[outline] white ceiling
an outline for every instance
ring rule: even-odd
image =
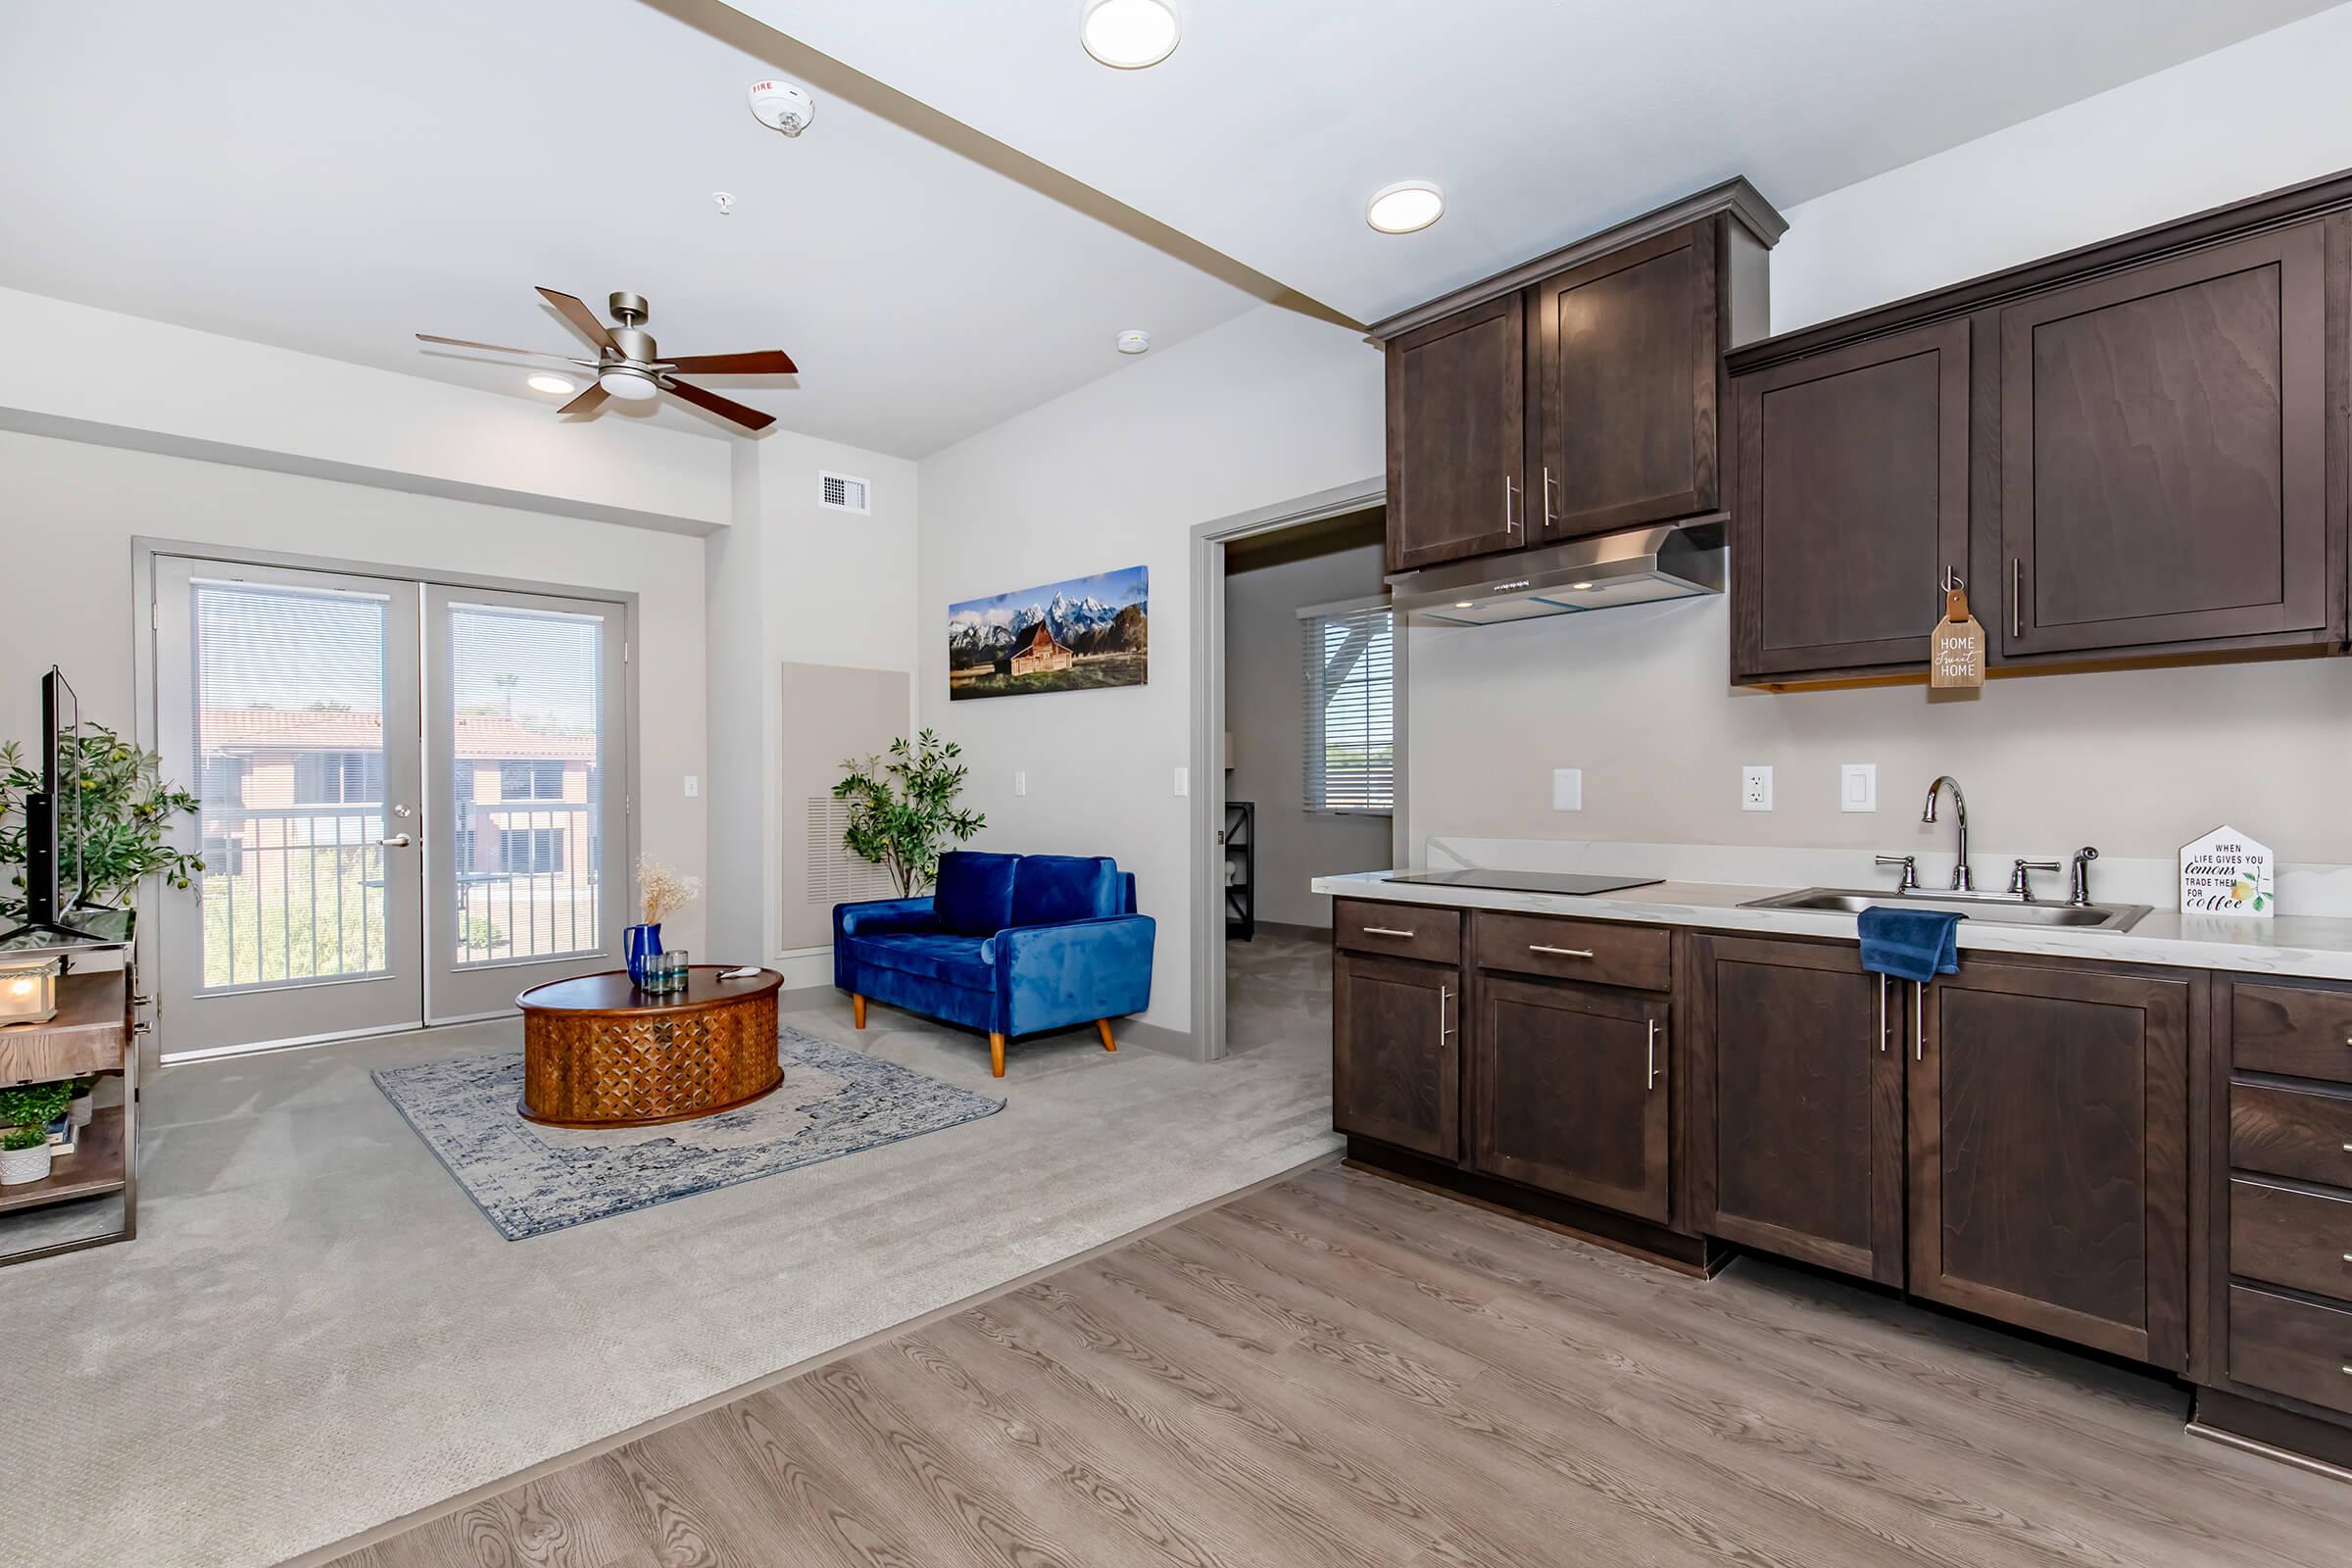
[[[2327,8],[2333,0],[1178,0],[1184,39],[1165,63],[1141,72],[1111,72],[1085,56],[1077,39],[1080,0],[734,0],[739,9],[1362,321],[1381,318],[1740,172],[1784,208]],[[1420,235],[1380,236],[1362,219],[1371,191],[1406,178],[1434,179],[1448,193],[1447,215]]]
[[[638,0],[77,0],[0,11],[0,285],[552,404],[521,385],[527,365],[419,346],[415,331],[579,354],[579,342],[531,290],[544,283],[602,306],[614,288],[647,294],[665,353],[782,347],[803,368],[798,378],[697,377],[776,416],[785,428],[918,457],[1129,363],[1111,348],[1118,329],[1141,325],[1163,347],[1254,306],[1253,295],[821,87],[814,125],[797,141],[763,128],[747,112],[745,89],[776,67]],[[732,429],[666,398],[643,413],[609,404],[597,419],[639,418],[713,436]],[[735,215],[721,219],[709,198],[722,188],[739,197]]]

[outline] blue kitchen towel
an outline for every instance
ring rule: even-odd
[[[1874,906],[1863,908],[1858,917],[1861,962],[1867,970],[1917,982],[1929,981],[1938,974],[1957,973],[1956,926],[1966,916],[1950,911],[1894,908]]]

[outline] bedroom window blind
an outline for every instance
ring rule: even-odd
[[[1394,676],[1394,616],[1385,600],[1369,600],[1301,610],[1304,708],[1304,806],[1307,810],[1343,813],[1390,814],[1395,803]]]

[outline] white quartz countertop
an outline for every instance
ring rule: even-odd
[[[2000,924],[1984,918],[1962,920],[1956,936],[1961,950],[2081,957],[2309,978],[2352,980],[2352,918],[2328,916],[2193,917],[2158,907],[2126,932]],[[1604,896],[1573,896],[1388,882],[1389,870],[1315,877],[1313,892],[1346,898],[1782,935],[1858,939],[1857,918],[1849,913],[1783,908],[1746,908],[1740,905],[1796,889],[1671,880]]]

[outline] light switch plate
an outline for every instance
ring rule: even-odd
[[[1027,778],[1025,770],[1016,770],[1013,777],[1014,793],[1016,797],[1025,797],[1027,793]]]
[[[1876,763],[1841,763],[1839,779],[1839,809],[1848,813],[1876,811]]]
[[[1173,794],[1178,797],[1185,797],[1189,795],[1189,767],[1179,766],[1173,770]]]
[[[1740,797],[1742,809],[1748,811],[1771,811],[1773,808],[1773,769],[1770,765],[1748,764],[1741,768]]]
[[[1575,811],[1582,809],[1582,772],[1580,768],[1561,768],[1552,770],[1552,809],[1559,811]]]
[[[695,775],[683,775],[683,794],[685,798],[693,799],[700,796],[699,777]]]

